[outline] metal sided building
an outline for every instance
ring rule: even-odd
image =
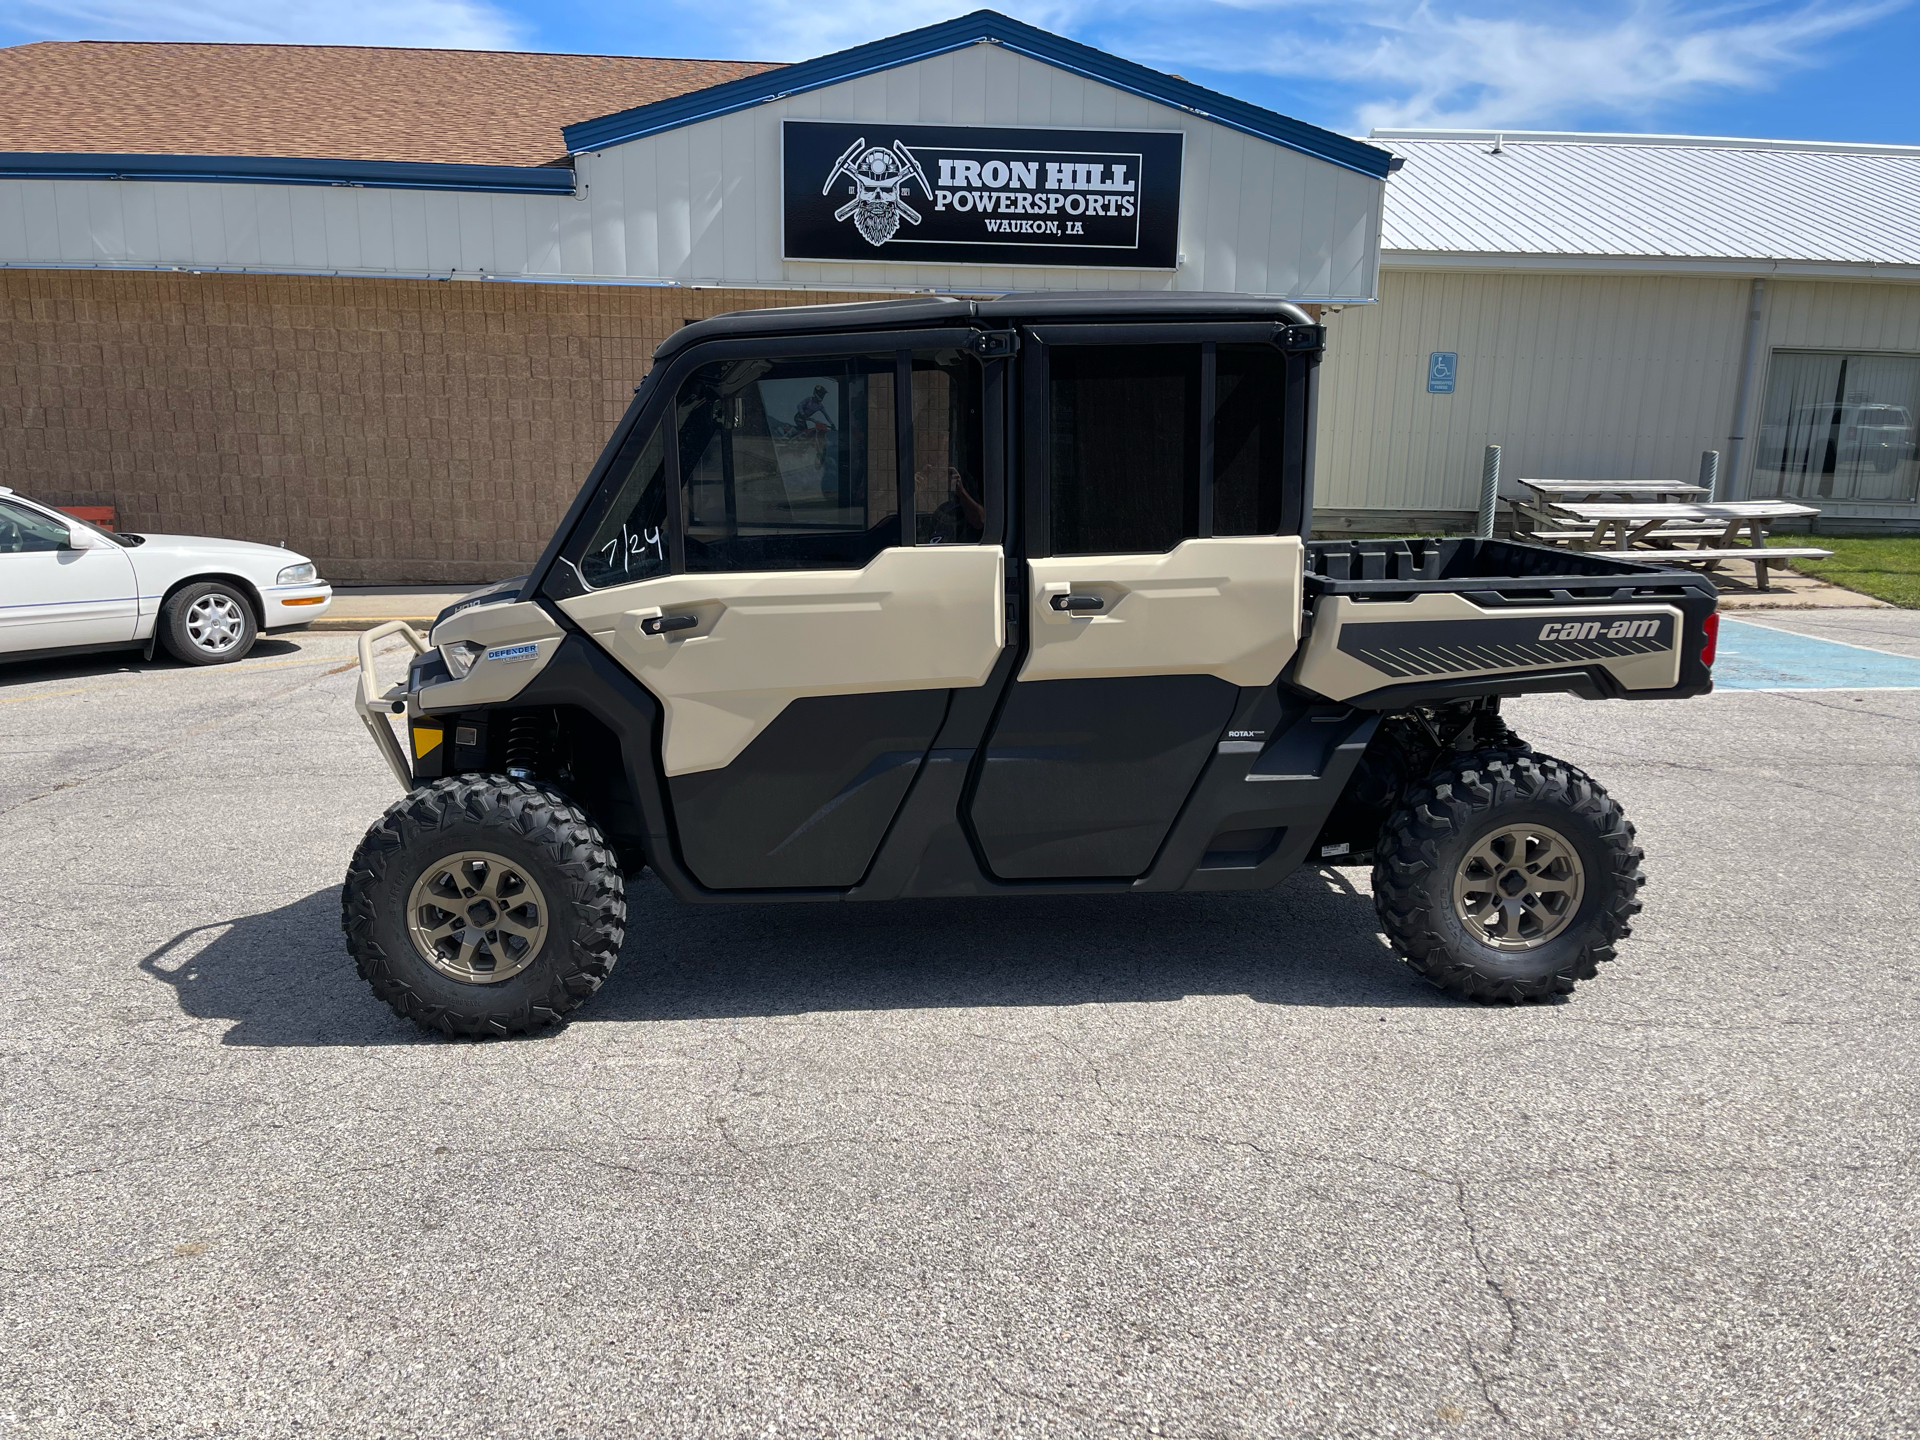
[[[1379,303],[1332,314],[1323,378],[1317,496],[1326,529],[1447,528],[1471,522],[1485,445],[1502,445],[1504,477],[1575,478],[1695,478],[1703,450],[1722,453],[1721,497],[1795,498],[1820,507],[1819,530],[1920,529],[1920,463],[1914,447],[1920,408],[1920,147],[1660,136],[1377,130],[1372,137],[1405,161],[1388,183]]]
[[[476,583],[521,569],[537,554],[662,339],[685,322],[724,310],[933,291],[1208,289],[1357,305],[1374,300],[1387,153],[985,11],[799,65],[286,46],[42,44],[0,53],[0,478],[54,504],[113,504],[122,527],[285,541],[343,580]]]

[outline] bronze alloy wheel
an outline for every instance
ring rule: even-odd
[[[1585,888],[1585,872],[1579,855],[1560,832],[1538,825],[1501,825],[1489,831],[1470,847],[1456,871],[1452,892],[1456,911],[1468,932],[1496,950],[1525,951],[1543,945],[1560,933],[1579,911]]]
[[[409,933],[420,954],[443,975],[468,984],[494,984],[520,973],[538,956],[549,931],[546,899],[536,881],[522,868],[491,852],[465,851],[432,862],[413,886],[406,909]]]

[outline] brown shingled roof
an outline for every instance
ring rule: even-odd
[[[302,45],[97,42],[44,42],[0,49],[0,151],[172,154],[363,159],[532,166],[565,156],[560,127],[773,69],[766,62],[687,60],[615,56]]]

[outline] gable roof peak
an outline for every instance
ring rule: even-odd
[[[988,8],[943,22],[767,72],[568,126],[563,131],[569,153],[597,150],[734,113],[756,105],[837,84],[984,43],[995,44],[1035,60],[1371,177],[1385,178],[1392,157],[1386,150],[1282,115],[1040,29]]]

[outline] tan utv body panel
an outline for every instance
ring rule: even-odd
[[[1642,604],[1481,608],[1457,593],[1418,594],[1406,602],[1360,601],[1344,596],[1323,597],[1316,605],[1310,639],[1293,680],[1298,686],[1339,702],[1396,684],[1600,665],[1627,690],[1665,689],[1678,684],[1685,616],[1673,606]],[[1654,635],[1581,635],[1585,627],[1644,629],[1646,622],[1656,622]],[[1366,643],[1369,630],[1382,637],[1376,647]],[[1557,638],[1570,625],[1573,638]]]
[[[452,616],[432,628],[430,640],[436,646],[467,640],[488,647],[487,653],[475,661],[466,677],[423,688],[417,697],[422,708],[441,711],[471,706],[496,705],[512,699],[548,664],[564,638],[564,631],[539,605],[529,602],[480,604]]]
[[[794,699],[805,697],[984,685],[1005,644],[1004,555],[998,546],[928,546],[887,549],[859,571],[728,572],[672,575],[570,598],[560,606],[659,699],[664,709],[663,766],[668,776],[718,769],[732,762]],[[662,636],[643,634],[641,621],[664,614],[696,616],[694,627]]]
[[[1030,647],[1020,681],[1153,675],[1207,674],[1244,688],[1270,685],[1296,651],[1300,639],[1304,543],[1294,535],[1188,539],[1165,554],[1047,558],[1030,561]],[[1094,595],[1106,602],[1098,613],[1067,613],[1052,608],[1054,596]]]

